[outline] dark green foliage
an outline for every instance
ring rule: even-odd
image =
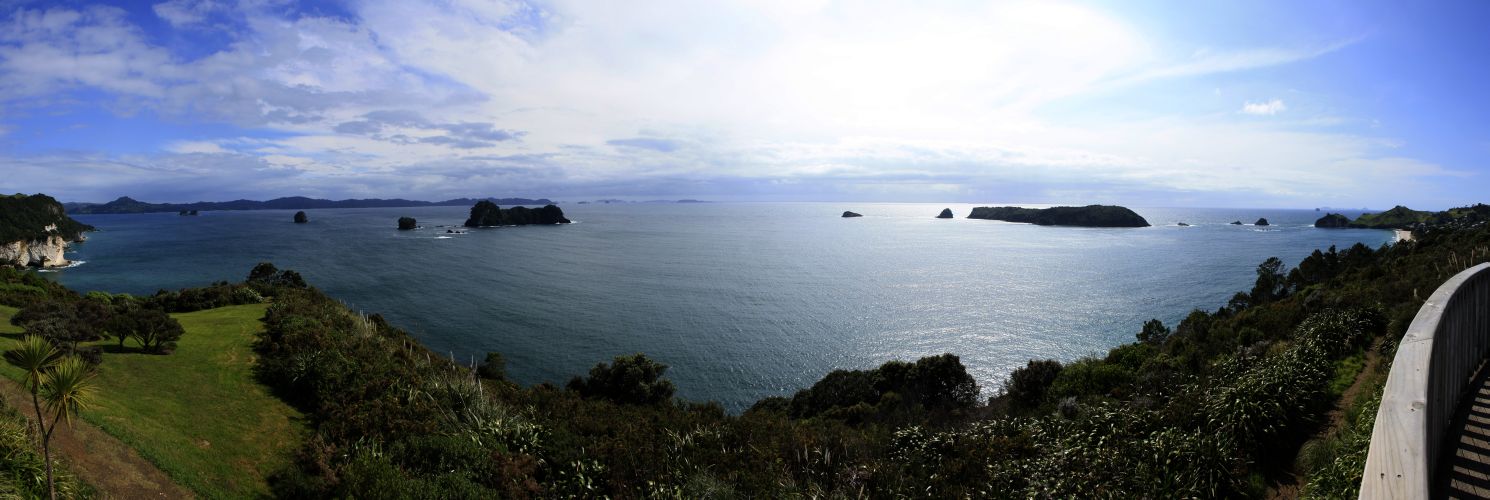
[[[0,243],[43,240],[49,236],[55,235],[70,241],[80,241],[84,232],[96,229],[91,226],[76,221],[67,216],[61,203],[50,197],[42,194],[27,195],[17,194],[8,196],[0,196]],[[50,225],[56,225],[54,232],[45,229]]]
[[[663,373],[668,369],[667,365],[651,360],[641,353],[627,356],[616,356],[611,364],[599,363],[590,370],[588,377],[575,377],[568,384],[568,388],[587,398],[602,398],[622,404],[655,405],[668,402],[672,398],[675,388],[671,381],[662,378]]]
[[[892,360],[872,370],[834,370],[811,387],[797,392],[783,407],[794,418],[828,417],[857,425],[866,421],[896,421],[928,413],[943,414],[965,410],[975,405],[978,389],[975,380],[968,374],[957,356],[948,354],[922,358],[913,363]],[[780,404],[772,400],[755,406],[757,410],[781,409]]]
[[[184,313],[235,305],[262,303],[265,299],[255,287],[247,284],[236,284],[224,282],[218,282],[206,287],[185,289],[172,292],[163,290],[144,300],[146,306],[163,310],[170,313]],[[271,275],[271,279],[278,279],[279,275]],[[261,280],[260,287],[268,289]],[[292,281],[298,278],[286,277]]]
[[[1044,209],[1035,209],[1016,207],[975,207],[967,218],[997,220],[1044,225],[1094,227],[1146,227],[1150,225],[1145,219],[1126,207],[1099,205],[1091,205],[1083,207],[1056,207]]]
[[[1264,304],[1281,298],[1287,294],[1288,290],[1284,264],[1276,257],[1271,257],[1259,266],[1256,271],[1257,277],[1250,296],[1251,305]]]
[[[488,352],[483,360],[480,364],[477,369],[478,376],[485,379],[497,381],[506,381],[506,363],[504,358],[500,353],[494,352]]]
[[[1109,363],[1095,359],[1085,359],[1065,365],[1050,385],[1049,394],[1051,398],[1090,395],[1123,397],[1121,390],[1129,386],[1134,380],[1134,375],[1131,370],[1122,365]]]
[[[126,339],[133,339],[143,350],[156,353],[164,353],[174,350],[176,342],[184,335],[184,330],[178,321],[159,308],[134,306],[117,309],[114,318],[106,325],[109,332],[118,342],[122,349]]]
[[[293,222],[301,224],[308,223],[308,217],[304,211],[299,211],[294,214],[293,218]]]
[[[1351,227],[1382,229],[1406,229],[1416,224],[1428,221],[1433,216],[1434,212],[1413,210],[1399,205],[1387,211],[1373,214],[1363,214],[1350,224]]]
[[[1062,370],[1062,365],[1056,360],[1031,360],[1022,368],[1015,370],[1009,377],[1004,386],[1004,392],[1017,404],[1026,407],[1035,407],[1045,400],[1047,391]]]
[[[77,300],[78,294],[52,281],[46,279],[37,274],[0,265],[0,304],[23,308],[35,302]]]
[[[55,345],[73,347],[78,343],[102,339],[103,327],[112,317],[112,308],[106,303],[85,299],[66,301],[50,301],[33,303],[17,312],[11,319],[12,324],[23,328],[30,334],[38,335],[51,341]]]
[[[1314,226],[1318,228],[1344,228],[1349,227],[1351,221],[1344,215],[1334,213],[1330,213],[1316,220]]]
[[[1162,344],[1166,341],[1172,331],[1158,319],[1152,319],[1144,323],[1142,330],[1136,335],[1137,341],[1147,344]]]
[[[417,220],[413,218],[409,217],[400,217],[397,222],[397,226],[399,230],[412,230],[417,228]]]
[[[530,209],[523,207],[515,207],[504,210],[499,208],[496,204],[486,200],[478,201],[471,209],[470,216],[464,224],[467,227],[480,227],[503,226],[538,224],[564,224],[571,223],[564,216],[561,209],[554,205],[546,205],[539,209]]]
[[[277,289],[286,288],[296,289],[309,287],[297,271],[289,270],[280,271],[271,263],[263,262],[256,265],[249,274],[246,284],[263,293],[274,293]]]

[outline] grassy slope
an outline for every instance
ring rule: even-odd
[[[175,354],[163,356],[127,352],[106,354],[97,378],[97,404],[82,413],[84,418],[130,445],[180,483],[208,498],[267,496],[266,476],[287,464],[303,432],[300,415],[255,381],[252,372],[254,357],[251,344],[268,305],[246,305],[175,315],[186,331]],[[0,306],[0,333],[11,334],[0,340],[0,351],[11,346],[17,329],[7,322],[16,309]],[[0,374],[18,379],[19,371],[5,363]],[[116,345],[104,340],[101,345]]]

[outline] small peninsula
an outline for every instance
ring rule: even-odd
[[[69,265],[63,254],[69,242],[82,242],[85,238],[84,233],[96,229],[92,226],[75,221],[67,216],[61,203],[51,197],[41,194],[30,195],[17,194],[0,197],[0,265],[47,267],[57,267]]]
[[[1436,214],[1432,212],[1415,210],[1399,205],[1391,209],[1383,212],[1371,214],[1363,214],[1354,221],[1350,223],[1350,227],[1373,229],[1406,229],[1413,225],[1429,221]],[[1450,216],[1456,212],[1453,210],[1444,212]]]
[[[844,211],[841,216],[841,217],[845,218],[862,217],[862,214],[850,211]]]
[[[1316,220],[1314,224],[1315,228],[1347,228],[1350,224],[1350,219],[1342,214],[1332,213],[1328,214]]]
[[[967,218],[977,219],[994,220],[1052,226],[1102,227],[1146,227],[1151,226],[1146,219],[1126,207],[1102,205],[1090,205],[1082,207],[1071,207],[1067,206],[1037,209],[1007,206],[1003,207],[975,207]]]
[[[476,203],[471,209],[469,218],[464,223],[464,227],[480,227],[515,226],[537,224],[567,224],[572,222],[564,217],[562,210],[555,205],[550,204],[538,209],[531,209],[519,206],[504,210],[494,203],[487,200],[483,200]]]

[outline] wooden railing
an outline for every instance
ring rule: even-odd
[[[1468,384],[1490,350],[1490,264],[1481,264],[1455,275],[1438,288],[1421,308],[1399,344],[1376,417],[1359,496],[1363,499],[1428,499],[1448,428]]]

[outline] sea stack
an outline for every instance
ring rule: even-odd
[[[398,220],[398,230],[412,230],[417,228],[417,223],[416,219],[409,217],[400,217]]]
[[[862,217],[862,215],[861,214],[850,211],[844,211],[841,217],[845,218],[856,217]]]
[[[948,219],[955,218],[950,208],[944,208],[941,212],[936,218],[941,219]]]
[[[1229,224],[1234,225],[1243,225],[1243,223],[1241,221],[1237,220]]]
[[[294,214],[293,218],[293,222],[299,224],[303,224],[308,222],[308,217],[304,211],[299,211]]]
[[[1269,226],[1270,224],[1267,220],[1266,218],[1260,218],[1253,224],[1256,226]]]
[[[1316,220],[1314,226],[1317,228],[1345,228],[1349,226],[1350,220],[1342,214],[1330,213]]]

